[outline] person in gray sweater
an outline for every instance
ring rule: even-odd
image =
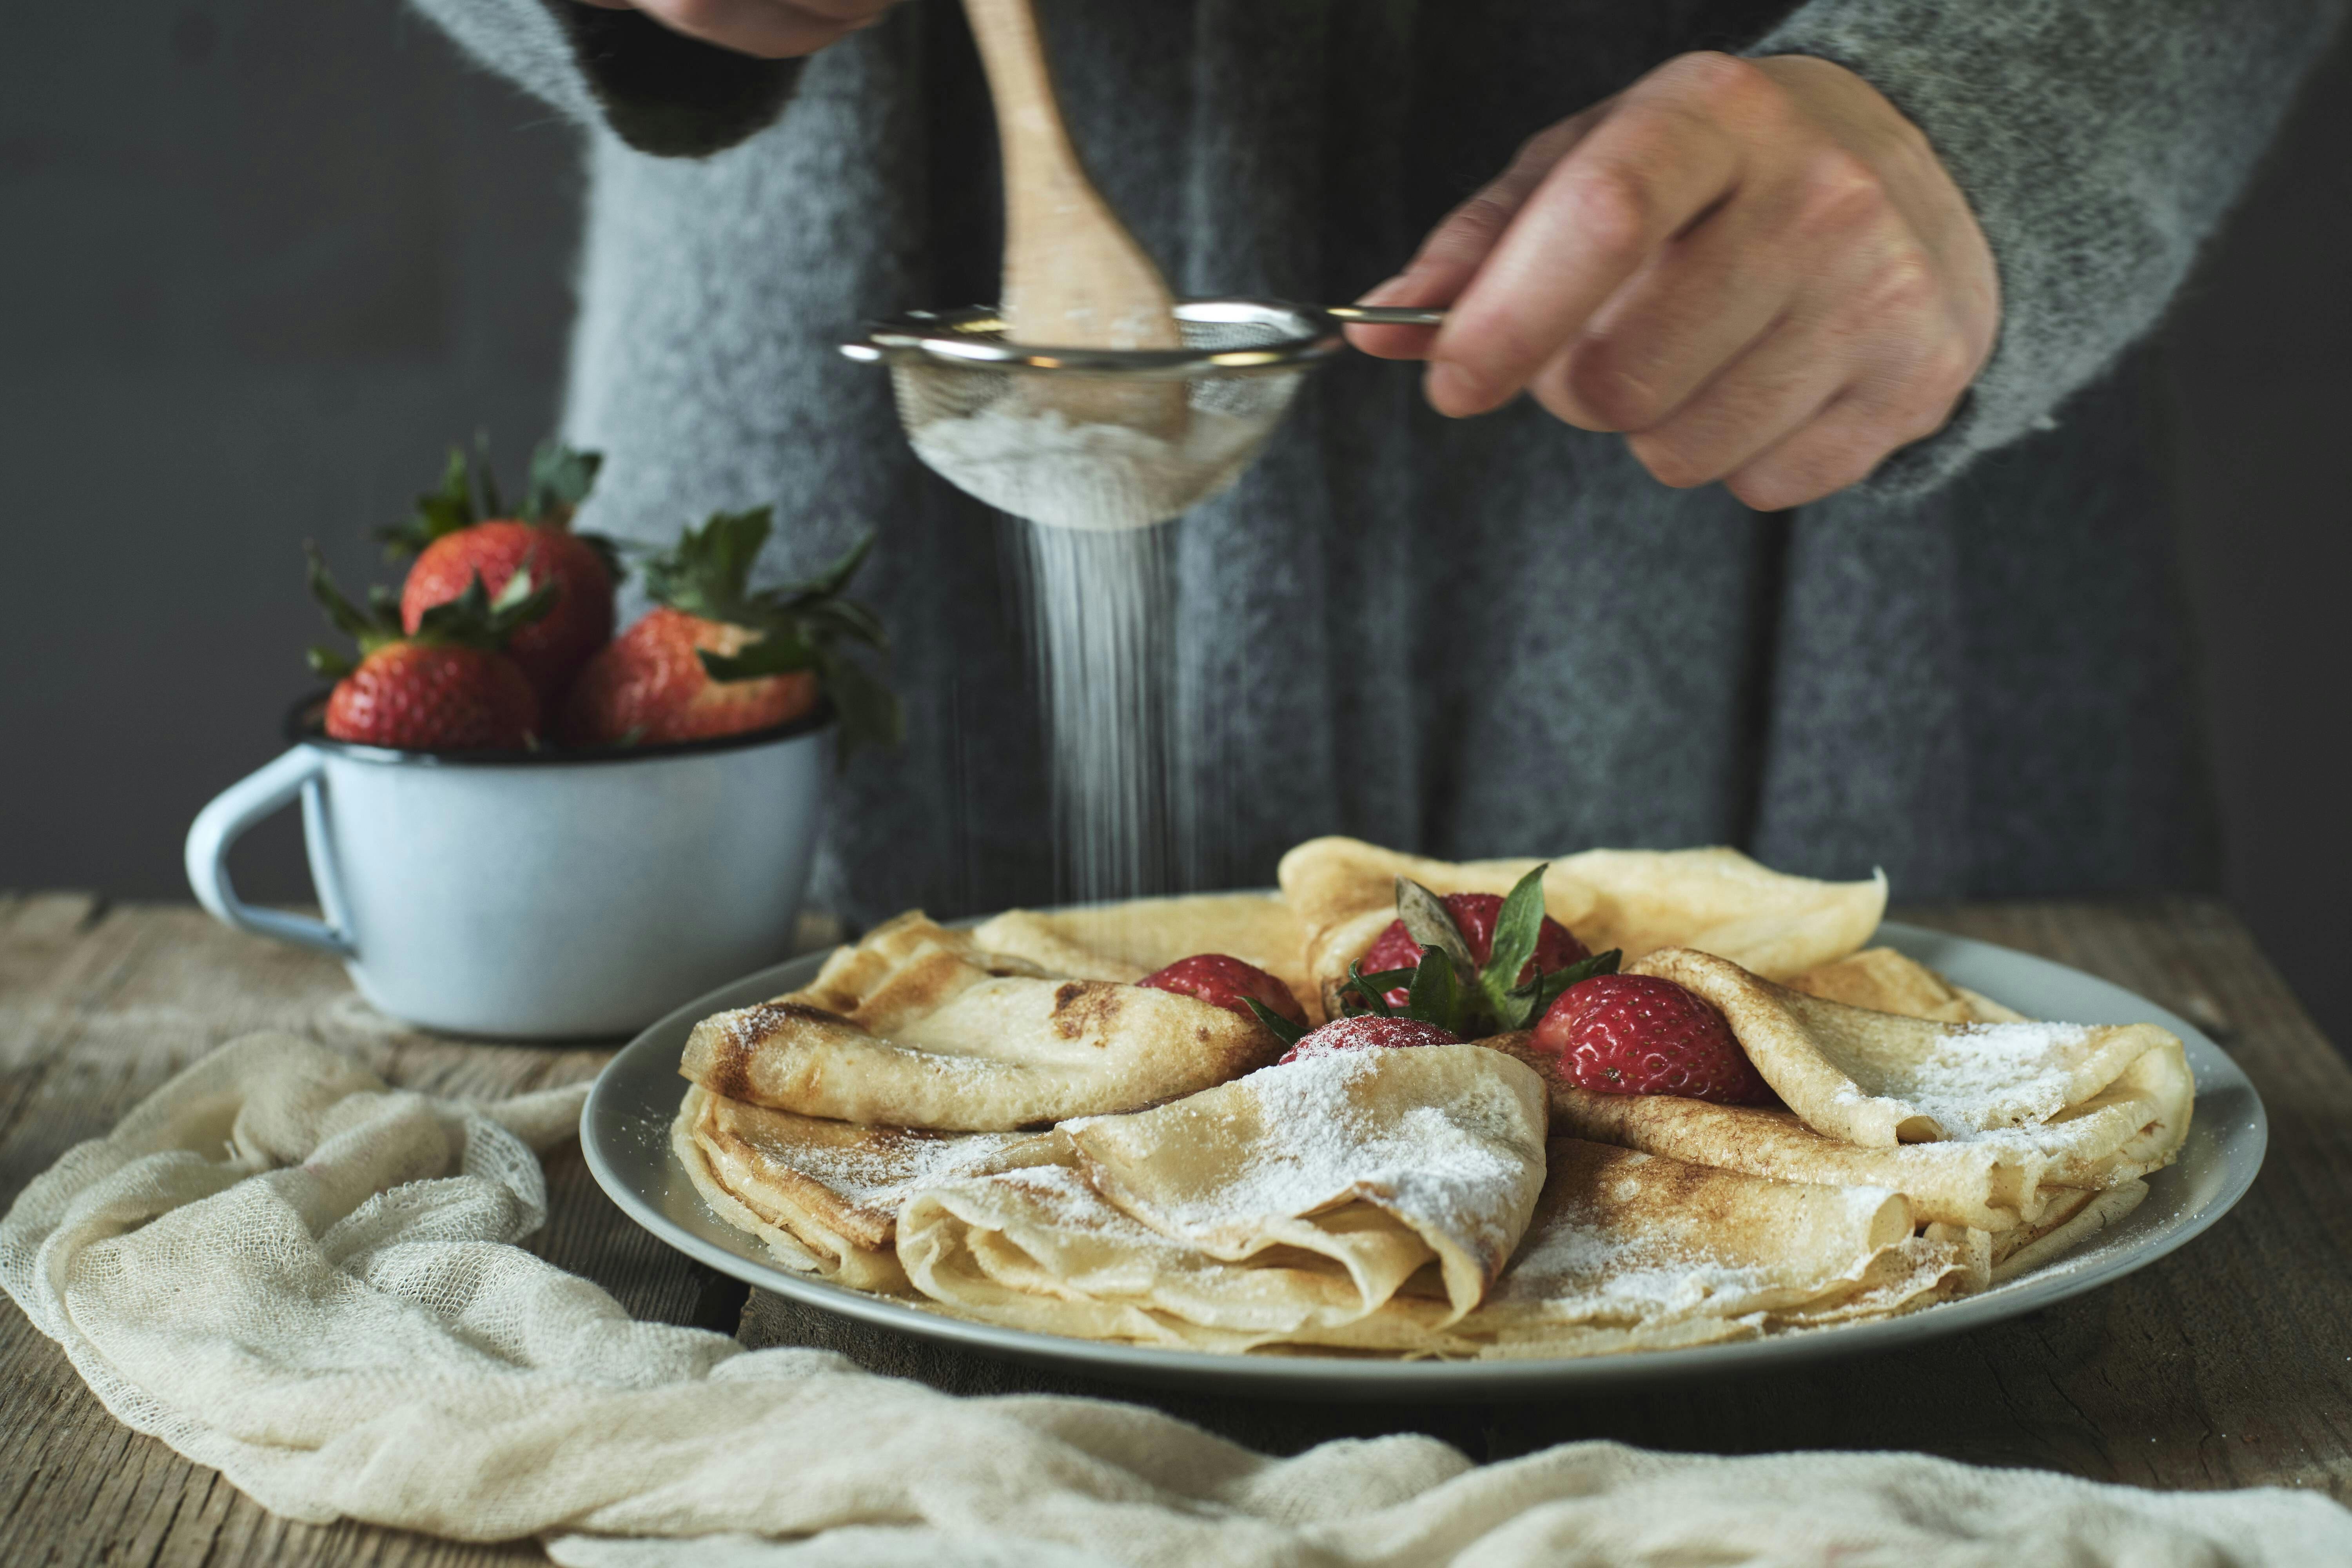
[[[1046,0],[1040,5],[1073,132],[1106,193],[1183,294],[1343,300],[1453,305],[1444,331],[1360,331],[1373,354],[1433,359],[1423,379],[1361,354],[1324,371],[1241,484],[1173,524],[1177,680],[1200,698],[1180,763],[1202,827],[1185,875],[1197,885],[1262,885],[1289,843],[1334,830],[1450,858],[1728,842],[1782,869],[1842,878],[1886,868],[1901,897],[2025,895],[2210,884],[2217,857],[2172,535],[2149,332],[2247,175],[2347,0]],[[867,318],[993,299],[999,219],[988,102],[969,37],[951,0],[415,0],[466,47],[583,127],[590,186],[564,434],[609,456],[589,522],[628,539],[661,540],[715,508],[777,504],[769,575],[796,574],[878,528],[866,586],[894,628],[908,744],[850,765],[827,826],[818,897],[856,922],[917,904],[948,914],[1053,896],[1044,762],[1003,522],[919,467],[895,423],[886,379],[833,352]]]

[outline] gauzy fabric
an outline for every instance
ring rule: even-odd
[[[1262,886],[1283,846],[1337,831],[1448,858],[1727,842],[1791,872],[1854,879],[1883,864],[1906,896],[2020,894],[2206,883],[2214,857],[2147,361],[2126,352],[2158,320],[2344,7],[2343,0],[2083,0],[1992,6],[1916,0],[1576,0],[1532,6],[1520,0],[1040,0],[1074,133],[1102,185],[1181,292],[1344,301],[1401,268],[1430,225],[1503,167],[1520,141],[1692,47],[1820,55],[1858,71],[1924,129],[1981,219],[2000,267],[2006,316],[1995,354],[1947,431],[1894,457],[1868,486],[1787,515],[1753,515],[1718,487],[1672,492],[1647,477],[1617,437],[1572,430],[1528,403],[1455,424],[1427,410],[1412,368],[1349,357],[1323,372],[1239,487],[1172,525],[1174,670],[1188,714],[1173,794],[1195,813],[1182,876],[1194,886]],[[805,571],[871,527],[882,536],[864,586],[890,621],[911,724],[907,752],[852,766],[827,828],[819,895],[860,923],[917,904],[942,916],[1052,897],[1041,741],[1024,661],[1015,531],[919,467],[897,426],[884,374],[834,352],[867,318],[995,298],[998,203],[986,94],[955,5],[916,4],[804,63],[751,61],[573,0],[415,0],[467,47],[583,126],[589,195],[565,433],[611,458],[583,525],[653,542],[718,507],[779,506],[770,576]]]
[[[1258,1456],[1144,1406],[1070,1397],[956,1398],[814,1350],[746,1350],[717,1332],[632,1321],[607,1294],[514,1245],[546,1218],[545,1180],[533,1152],[567,1137],[583,1092],[576,1087],[488,1105],[393,1089],[355,1063],[303,1038],[263,1034],[231,1043],[162,1086],[105,1138],[79,1144],[22,1193],[0,1225],[0,1282],[120,1419],[222,1473],[269,1510],[310,1522],[343,1518],[476,1541],[541,1535],[555,1561],[582,1568],[1074,1567],[1116,1563],[1328,1568],[1850,1561],[1972,1568],[2020,1562],[2260,1568],[2352,1559],[2352,1514],[2322,1496],[2276,1489],[2170,1495],[1900,1454],[1811,1453],[1724,1460],[1579,1442],[1486,1468],[1423,1436],[1333,1442],[1283,1461]]]

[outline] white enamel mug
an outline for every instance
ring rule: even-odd
[[[438,1030],[510,1039],[630,1034],[698,994],[790,954],[822,805],[829,715],[750,734],[656,749],[467,756],[399,752],[329,741],[316,729],[314,700],[289,722],[293,748],[218,795],[194,820],[184,848],[188,877],[203,907],[232,927],[341,956],[362,995],[386,1014]],[[245,830],[300,797],[310,867],[325,921],[242,903],[233,890],[225,861]]]

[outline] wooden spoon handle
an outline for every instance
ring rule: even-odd
[[[1085,181],[1062,116],[1032,0],[965,0],[966,15],[980,52],[992,98],[1008,174],[1017,172],[1028,177],[1013,183],[1024,190],[1039,179]]]
[[[1063,121],[1032,0],[963,0],[994,100],[1003,162],[1006,206],[1006,241],[1002,300],[1009,340],[1036,345],[1134,349],[1181,347],[1171,294],[1152,261],[1089,181]]]

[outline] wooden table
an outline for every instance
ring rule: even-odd
[[[1417,1428],[1482,1458],[1506,1458],[1571,1437],[1608,1436],[1662,1448],[1732,1453],[1801,1447],[1905,1448],[2162,1488],[2311,1486],[2352,1501],[2352,1077],[2227,910],[2206,900],[1913,908],[1904,918],[2046,955],[2114,980],[2201,1023],[2252,1077],[2273,1119],[2269,1163],[2247,1200],[2204,1238],[2121,1283],[2042,1312],[1953,1339],[1805,1371],[1515,1407],[1321,1407],[1160,1394],[1019,1367],[854,1327],[745,1287],[675,1254],[626,1220],[593,1183],[575,1147],[550,1159],[551,1221],[531,1245],[552,1262],[599,1282],[640,1317],[734,1331],[752,1344],[815,1343],[957,1392],[1045,1390],[1141,1398],[1263,1450],[1288,1453],[1331,1436]],[[0,1202],[80,1140],[98,1135],[166,1077],[230,1037],[264,1026],[303,1031],[357,1056],[396,1084],[485,1096],[591,1077],[606,1052],[469,1045],[404,1030],[360,1003],[333,963],[231,932],[186,906],[108,906],[83,894],[0,895]],[[531,1542],[482,1548],[358,1525],[309,1527],[270,1518],[212,1471],[115,1424],[49,1342],[9,1303],[0,1310],[0,1563],[459,1564],[543,1561]]]

